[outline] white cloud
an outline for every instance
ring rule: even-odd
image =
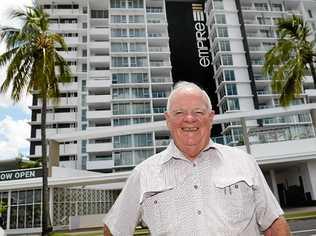
[[[32,0],[21,0],[15,1],[1,1],[0,10],[0,25],[3,26],[19,26],[21,22],[14,20],[10,19],[10,14],[13,9],[22,9],[26,6],[31,6],[32,4]],[[31,103],[31,96],[29,95],[23,94],[20,101],[20,102],[16,104],[26,113],[30,113],[30,111],[28,107]],[[0,94],[0,107],[8,107],[13,105],[13,103],[11,99],[10,98],[9,93],[5,94]],[[6,67],[1,67],[0,70],[0,83],[1,85],[5,77]],[[2,54],[5,50],[5,45],[2,43],[0,43],[0,54]]]
[[[30,127],[27,123],[27,120],[13,120],[11,116],[7,116],[2,120],[0,122],[0,159],[6,159],[13,158],[18,156],[19,152],[23,152],[29,148],[29,143],[26,139],[30,137]],[[27,154],[29,153],[25,153],[23,154]]]

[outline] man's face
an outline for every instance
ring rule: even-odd
[[[213,111],[210,111],[208,107],[205,99],[200,91],[196,89],[183,89],[176,92],[170,102],[170,110],[164,114],[165,116],[169,130],[175,143],[179,150],[183,152],[188,159],[194,159],[207,145],[209,141],[212,123],[214,115]]]

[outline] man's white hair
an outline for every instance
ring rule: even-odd
[[[191,82],[184,81],[180,81],[175,84],[174,88],[171,92],[168,98],[167,105],[167,112],[170,112],[170,108],[172,100],[176,93],[181,90],[189,90],[194,89],[200,91],[202,95],[203,96],[209,110],[212,110],[212,106],[211,101],[209,97],[205,91],[197,85]]]

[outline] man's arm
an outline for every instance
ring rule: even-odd
[[[282,216],[281,216],[275,220],[268,229],[264,232],[264,236],[289,236],[291,235],[289,227],[284,217]]]
[[[104,225],[104,236],[112,236],[112,235],[108,227],[106,226],[108,225]]]

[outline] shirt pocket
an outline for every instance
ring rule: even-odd
[[[174,201],[175,197],[175,189],[165,189],[167,190],[162,190],[149,197],[145,198],[142,203],[143,213],[143,219],[146,224],[150,229],[152,235],[169,235],[169,233],[173,231],[172,227],[176,226],[175,225],[176,214]]]
[[[217,179],[214,181],[215,185],[215,193],[216,199],[223,214],[224,219],[229,225],[233,226],[237,224],[241,227],[243,223],[246,226],[253,216],[255,208],[254,200],[254,184],[252,180],[246,177],[235,177],[233,178],[227,178]]]

